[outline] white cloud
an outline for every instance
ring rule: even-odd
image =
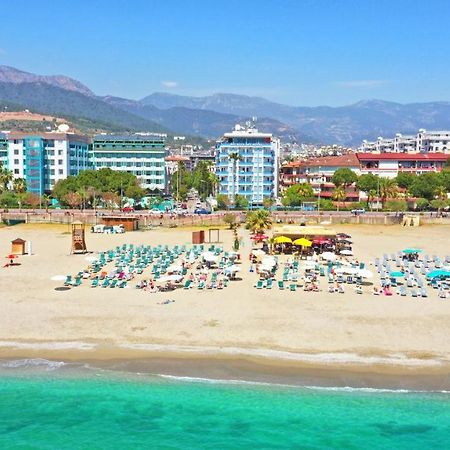
[[[388,84],[389,82],[385,80],[351,80],[347,81],[340,81],[334,82],[335,85],[346,88],[374,88],[382,86]]]
[[[164,87],[169,89],[178,87],[178,82],[174,81],[162,81],[161,84]]]

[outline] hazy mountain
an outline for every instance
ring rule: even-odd
[[[160,125],[113,106],[94,96],[90,96],[42,82],[31,82],[11,83],[0,82],[0,100],[14,103],[39,112],[51,114],[59,116],[74,116],[110,124],[116,124],[121,130],[128,129],[131,131],[165,131]]]
[[[403,104],[378,100],[364,100],[349,106],[335,107],[322,106],[316,107],[291,106],[273,102],[263,98],[232,94],[218,94],[202,97],[193,97],[159,93],[152,94],[138,101],[114,97],[97,97],[85,86],[76,80],[63,76],[48,76],[36,75],[5,66],[0,66],[0,102],[11,102],[39,112],[65,116],[75,116],[132,130],[149,131],[160,131],[168,128],[177,133],[216,138],[233,127],[235,123],[240,123],[254,116],[258,118],[257,126],[264,131],[269,131],[288,139],[332,144],[359,145],[363,139],[375,139],[379,136],[391,137],[399,132],[404,134],[416,133],[419,128],[437,129],[450,129],[450,102],[438,102]]]
[[[164,109],[139,101],[135,101],[111,96],[107,96],[102,99],[109,104],[157,123],[170,129],[175,130],[181,133],[205,136],[211,138],[217,138],[225,132],[231,130],[236,123],[243,123],[251,117],[248,116],[222,113],[205,109],[188,108],[183,106],[177,106]],[[260,118],[257,125],[262,129],[282,137],[298,139],[299,133],[291,127],[277,120],[269,118]]]
[[[450,129],[450,102],[438,102],[407,104],[402,104],[378,100],[365,100],[349,106],[337,107],[320,106],[316,107],[297,107],[271,102],[262,98],[231,94],[216,94],[205,97],[191,97],[160,93],[153,93],[140,101],[147,105],[153,105],[159,108],[171,108],[181,106],[189,108],[207,109],[223,113],[244,115],[248,117],[255,116],[267,116],[287,124],[301,134],[311,136],[315,141],[327,143],[339,143],[349,145],[357,145],[364,139],[375,139],[379,136],[392,136],[396,133],[415,133],[419,128]]]
[[[78,81],[66,76],[62,75],[47,76],[43,75],[38,75],[19,70],[15,68],[3,65],[0,65],[0,82],[19,84],[24,83],[43,83],[58,87],[66,90],[78,92],[85,95],[94,96],[93,92],[89,88]]]

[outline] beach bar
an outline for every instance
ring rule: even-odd
[[[116,226],[123,225],[125,231],[135,231],[139,229],[139,218],[131,216],[102,216],[101,221],[106,226]]]
[[[331,228],[320,226],[309,226],[287,225],[282,225],[273,227],[273,238],[284,236],[291,239],[293,241],[300,238],[305,238],[309,240],[324,238],[334,241],[336,238],[336,231]]]

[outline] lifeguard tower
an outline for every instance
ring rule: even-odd
[[[72,239],[71,254],[82,254],[87,253],[87,247],[85,241],[85,229],[83,223],[77,221],[72,223],[71,228],[72,226]]]

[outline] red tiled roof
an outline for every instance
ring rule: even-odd
[[[167,161],[189,161],[190,159],[190,158],[185,156],[179,155],[174,155],[172,156],[168,156],[164,159]]]
[[[398,153],[385,153],[381,154],[367,153],[357,153],[356,156],[359,161],[380,161],[384,160],[405,161],[438,161],[444,162],[450,159],[450,155],[442,153],[429,153],[425,154],[421,153],[414,154]]]
[[[359,163],[358,159],[355,154],[351,153],[346,155],[336,156],[328,156],[322,157],[299,161],[294,161],[283,166],[284,167],[302,167],[300,166],[309,167],[329,166],[336,167],[358,167]]]

